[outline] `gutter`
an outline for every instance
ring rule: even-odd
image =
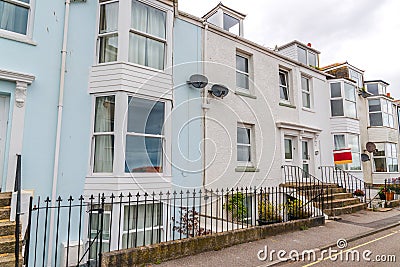
[[[203,133],[203,179],[202,184],[204,189],[205,189],[206,181],[206,163],[207,165],[206,158],[206,133],[207,135],[206,128],[206,113],[208,108],[207,105],[207,91],[206,87],[203,88],[202,97],[202,109]],[[206,59],[207,37],[208,25],[204,20],[203,22],[204,27],[203,40],[203,75],[205,75],[206,71]]]

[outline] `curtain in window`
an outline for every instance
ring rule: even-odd
[[[130,36],[129,61],[138,64],[158,69],[163,69],[164,61],[164,43],[135,33],[131,33]],[[132,8],[131,27],[135,30],[164,39],[165,39],[166,16],[164,12],[135,1],[132,1]]]
[[[28,17],[29,9],[12,4],[4,1],[0,1],[0,29],[11,31],[22,34],[26,34]]]
[[[94,167],[94,172],[113,172],[113,164],[114,144],[113,135],[106,134],[104,135],[95,135],[95,144]],[[96,100],[95,130],[95,133],[108,132],[113,132],[114,114],[114,97],[98,97]]]
[[[337,151],[337,149],[342,149],[346,147],[345,143],[345,139],[344,135],[334,135],[334,147]]]

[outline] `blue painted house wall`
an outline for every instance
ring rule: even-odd
[[[172,174],[173,176],[172,181],[175,186],[182,187],[197,188],[202,185],[202,168],[203,166],[201,153],[202,141],[202,111],[201,90],[191,87],[186,83],[192,74],[202,73],[202,31],[200,27],[177,18],[174,23],[174,55],[173,53],[174,79],[174,105],[172,115]]]

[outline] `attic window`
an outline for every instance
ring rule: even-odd
[[[223,15],[223,29],[228,31],[234,34],[239,35],[239,27],[240,23],[239,20],[225,13]]]

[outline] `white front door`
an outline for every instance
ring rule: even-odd
[[[8,96],[0,95],[0,177],[1,181],[0,188],[2,184],[3,173],[5,154],[5,149],[7,130],[8,121],[9,109],[9,98]]]
[[[310,164],[311,158],[310,149],[310,145],[311,141],[302,139],[302,166],[303,170],[307,173],[310,173]]]

